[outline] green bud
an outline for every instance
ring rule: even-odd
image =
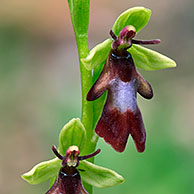
[[[89,70],[91,70],[98,65],[104,63],[106,59],[111,48],[112,40],[113,39],[108,39],[103,42],[99,44],[92,49],[89,54],[86,58],[82,58],[81,60],[85,67]]]

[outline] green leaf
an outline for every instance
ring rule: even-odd
[[[66,150],[70,147],[70,146],[75,145],[79,147],[79,150],[83,150],[83,148],[86,136],[86,131],[82,123],[79,118],[76,119],[74,118],[65,125],[61,131],[59,137],[59,145],[58,149],[60,153],[60,154],[65,155]]]
[[[118,36],[120,32],[125,26],[130,25],[134,26],[135,27],[137,32],[138,32],[143,28],[146,26],[149,21],[151,14],[151,10],[143,7],[134,7],[127,10],[120,15],[115,22],[112,29],[114,33]]]
[[[142,69],[150,71],[154,70],[158,70],[168,68],[176,67],[176,63],[171,59],[157,52],[147,48],[143,47],[139,45],[133,45],[129,50],[134,60],[136,66]]]
[[[80,164],[79,169],[85,170],[80,172],[82,180],[87,183],[91,185],[96,187],[103,188],[109,187],[123,183],[125,181],[124,178],[115,172],[109,169],[98,166],[87,161],[81,161]]]
[[[112,40],[113,39],[108,39],[103,42],[99,44],[92,49],[89,54],[86,58],[82,58],[81,61],[88,70],[91,70],[98,65],[104,63],[106,59],[111,48]]]
[[[30,171],[22,175],[22,178],[26,181],[31,184],[38,184],[49,180],[53,178],[54,177],[56,177],[61,166],[60,167],[61,160],[60,160],[57,158],[53,159],[48,161],[42,162],[33,167]]]
[[[150,18],[151,14],[151,10],[143,7],[135,7],[127,10],[120,15],[115,22],[112,29],[114,33],[118,36],[120,32],[125,26],[129,25],[133,25],[136,29],[137,32],[139,32],[148,22]],[[81,61],[88,70],[91,70],[98,65],[105,63],[106,57],[107,59],[108,54],[111,49],[112,39],[110,38],[99,44],[92,49],[89,54],[86,58],[82,58]]]

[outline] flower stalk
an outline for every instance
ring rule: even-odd
[[[93,129],[93,103],[87,101],[86,98],[87,93],[91,86],[93,82],[92,72],[91,70],[87,70],[81,60],[82,58],[86,58],[89,53],[88,44],[88,35],[89,13],[89,0],[77,0],[71,1],[73,0],[68,0],[71,17],[72,22],[75,34],[75,36],[77,44],[79,59],[80,67],[81,80],[82,100],[82,111],[81,120],[86,130],[86,141],[85,143],[86,145],[82,151],[83,154],[87,154],[94,151],[96,146],[97,138]],[[91,161],[94,159],[90,160]]]
[[[82,102],[82,107],[81,120],[86,130],[86,139],[85,144],[88,146],[84,146],[84,149],[82,150],[82,154],[87,154],[92,152],[95,150],[97,141],[97,137],[95,134],[93,127],[93,103],[87,101],[86,98],[87,93],[93,82],[92,72],[91,70],[87,70],[81,60],[82,58],[86,58],[89,53],[88,42],[88,35],[89,13],[89,8],[90,4],[89,0],[68,0],[71,18],[75,35],[78,51],[80,67],[81,82]],[[88,185],[89,184],[84,184],[87,191],[91,194],[92,194],[92,186]],[[90,158],[90,162],[94,163],[94,158]]]

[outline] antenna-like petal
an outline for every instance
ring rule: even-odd
[[[89,154],[90,155],[80,156],[78,158],[79,160],[83,160],[91,158],[95,156],[99,153],[100,153],[101,150],[99,149],[93,153]]]
[[[65,159],[64,158],[61,154],[59,154],[55,145],[53,145],[52,148],[52,150],[57,157],[61,160]]]
[[[160,39],[148,40],[136,40],[132,39],[132,44],[139,44],[146,45],[155,44],[159,44],[161,42]]]

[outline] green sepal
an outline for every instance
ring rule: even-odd
[[[86,136],[86,132],[85,128],[79,118],[76,119],[74,118],[65,125],[61,131],[59,137],[59,143],[58,150],[60,154],[65,155],[66,150],[70,147],[70,146],[75,145],[79,147],[79,150],[83,150],[83,147],[85,142]]]
[[[151,14],[151,10],[143,7],[135,7],[127,10],[120,15],[115,22],[112,29],[114,33],[118,36],[120,31],[126,26],[129,25],[133,25],[136,29],[137,32],[139,32],[148,22],[150,18]],[[96,66],[100,64],[105,63],[106,57],[107,59],[108,54],[111,49],[112,39],[110,38],[99,44],[92,49],[87,57],[81,59],[82,62],[86,68],[86,69],[91,70]]]
[[[118,36],[121,30],[128,25],[131,25],[135,27],[136,28],[136,32],[138,32],[147,25],[151,16],[151,10],[143,7],[134,7],[127,10],[120,15],[115,22],[112,29],[115,34],[116,35]]]
[[[33,167],[30,171],[22,175],[22,178],[26,181],[31,184],[39,184],[43,182],[47,181],[53,178],[54,177],[56,177],[58,173],[61,166],[60,164],[61,162],[62,161],[57,158],[51,160],[42,162]]]
[[[101,43],[97,45],[91,50],[89,54],[86,58],[82,58],[81,61],[84,65],[86,69],[91,70],[97,66],[98,65],[104,63],[106,59],[111,48],[112,40],[112,39],[108,38],[110,39],[108,39]]]
[[[50,181],[49,185],[49,189],[52,187],[55,182],[57,178],[57,176],[53,177]]]
[[[135,65],[140,68],[144,70],[150,71],[163,69],[167,68],[171,68],[176,67],[176,63],[171,59],[153,50],[143,47],[139,45],[134,45],[129,49],[128,50],[131,54],[133,58]]]
[[[109,187],[123,183],[125,181],[124,178],[115,172],[109,169],[98,166],[87,161],[81,161],[79,166],[78,169],[84,170],[80,172],[82,180],[83,181],[93,186],[101,188]],[[50,180],[50,187],[54,184],[60,168],[62,166],[60,165],[61,161],[57,158],[48,161],[42,162],[33,167],[30,171],[22,175],[22,178],[26,181],[31,184],[39,184],[46,181]]]
[[[91,185],[99,188],[103,188],[110,187],[123,183],[125,180],[122,176],[118,174],[114,171],[97,165],[91,163],[87,161],[81,161],[80,164],[81,165],[77,168],[82,170],[84,171],[80,171],[81,176],[82,180],[83,181]]]

